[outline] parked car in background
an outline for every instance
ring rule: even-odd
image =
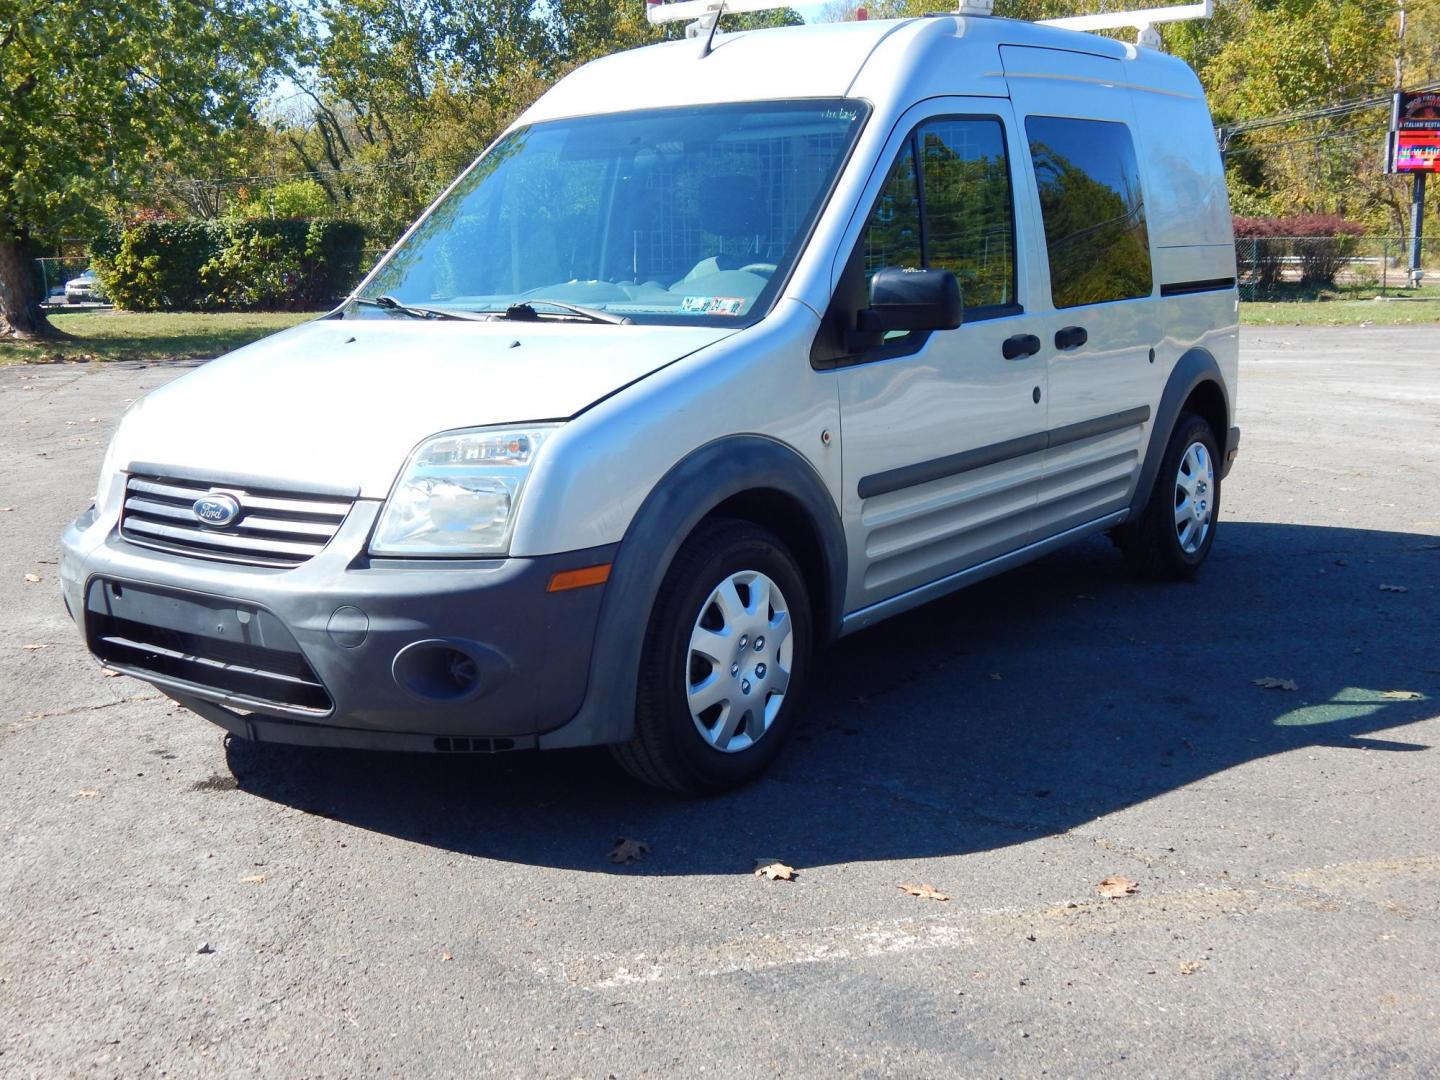
[[[81,275],[66,282],[64,288],[65,302],[72,304],[101,301],[105,299],[103,286],[94,270],[87,268]]]

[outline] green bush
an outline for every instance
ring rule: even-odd
[[[324,187],[312,178],[279,183],[270,187],[242,192],[234,202],[229,216],[248,219],[267,218],[276,219],[323,218],[333,211],[333,205]]]
[[[144,221],[125,227],[111,253],[96,258],[97,269],[114,304],[118,307],[131,310],[203,309],[209,307],[200,280],[200,270],[225,242],[216,223],[201,221]]]
[[[295,310],[325,307],[346,293],[358,276],[363,251],[364,231],[352,222],[329,220],[254,220],[218,221],[144,221],[97,239],[93,249],[101,279],[116,306],[132,310]]]

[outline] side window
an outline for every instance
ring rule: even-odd
[[[864,263],[867,281],[877,270],[887,267],[919,268],[922,264],[922,258],[916,166],[911,139],[899,155],[868,219],[863,237]]]
[[[1002,125],[996,120],[950,119],[929,122],[919,129],[923,178],[926,267],[950,270],[958,278],[966,310],[1015,303],[1014,225],[1012,196]]]
[[[1132,139],[1126,124],[1116,122],[1031,116],[1025,122],[1037,182],[1050,268],[1052,300],[1057,309],[1148,296],[1152,290],[1152,272],[1142,193]]]
[[[929,120],[913,131],[895,163],[868,220],[862,242],[866,280],[882,267],[920,267],[950,270],[958,278],[966,311],[1015,304],[1014,218],[1011,186],[1002,124],[990,117]]]

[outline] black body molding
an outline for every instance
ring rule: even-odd
[[[590,661],[588,691],[579,712],[566,724],[539,737],[540,749],[623,742],[633,735],[639,660],[653,603],[675,554],[696,525],[720,504],[737,495],[757,489],[776,490],[802,507],[820,543],[826,594],[812,599],[817,610],[825,612],[824,624],[817,627],[818,645],[839,634],[847,572],[847,552],[839,510],[815,468],[791,448],[771,438],[753,434],[724,437],[698,448],[670,469],[645,499],[621,541],[604,594]]]
[[[1160,292],[1161,297],[1169,297],[1216,291],[1223,291],[1234,289],[1237,283],[1234,277],[1219,278],[1166,283],[1161,285]]]
[[[870,498],[1081,440],[1142,424],[1151,417],[1149,406],[1142,405],[1119,412],[961,452],[865,476],[858,482],[857,491],[862,500]]]

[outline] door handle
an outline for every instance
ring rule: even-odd
[[[1070,350],[1086,344],[1088,340],[1088,334],[1085,328],[1077,326],[1068,326],[1057,331],[1054,339],[1056,350]]]
[[[1002,353],[1005,359],[1012,360],[1038,353],[1041,347],[1041,340],[1034,334],[1017,334],[1005,340],[1002,345]]]

